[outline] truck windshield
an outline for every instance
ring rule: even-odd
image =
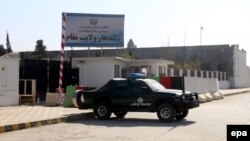
[[[165,90],[166,88],[160,84],[160,83],[155,80],[151,79],[144,79],[143,81],[154,91],[156,91]]]

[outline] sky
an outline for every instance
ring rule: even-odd
[[[22,51],[34,51],[37,40],[42,39],[48,50],[61,50],[61,30],[62,22],[61,20],[62,12],[77,13],[110,14],[120,14],[125,15],[124,32],[124,46],[127,46],[128,39],[133,39],[134,43],[139,47],[154,47],[177,46],[185,46],[200,45],[200,38],[202,35],[202,45],[233,44],[239,44],[240,49],[247,50],[247,64],[250,65],[250,0],[0,0],[0,43],[6,47],[6,34],[8,31],[12,50],[17,52]],[[202,33],[200,28],[203,27]]]

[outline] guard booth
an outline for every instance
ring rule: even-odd
[[[0,106],[11,106],[18,105],[19,103],[18,86],[19,88],[19,54],[17,53],[11,53],[1,56],[0,57]]]

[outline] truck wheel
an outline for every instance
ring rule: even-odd
[[[189,111],[190,110],[187,109],[183,110],[176,112],[176,119],[183,119],[188,115]]]
[[[84,109],[84,98],[83,93],[84,92],[80,91],[77,93],[76,102],[79,109]]]
[[[111,110],[109,104],[108,104],[104,102],[100,103],[97,103],[94,107],[94,113],[97,117],[99,119],[106,119],[110,118],[111,114]]]
[[[127,113],[127,111],[114,111],[115,116],[119,118],[123,118]]]
[[[176,112],[175,108],[171,107],[173,106],[167,103],[164,103],[160,105],[157,110],[157,115],[159,119],[160,120],[164,122],[169,122],[174,120],[176,116]]]

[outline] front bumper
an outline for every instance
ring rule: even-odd
[[[182,97],[184,96],[181,97],[180,98],[178,101],[179,103],[177,107],[180,109],[189,109],[197,107],[199,107],[198,94],[196,93],[192,93],[190,94],[186,94],[184,95],[185,98]]]
[[[193,100],[191,101],[184,101],[181,107],[187,109],[196,108],[194,107],[199,107],[199,101],[197,100]]]

